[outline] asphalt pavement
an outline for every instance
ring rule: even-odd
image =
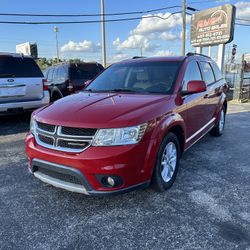
[[[99,249],[225,249],[250,249],[250,104],[229,104],[229,111],[224,135],[218,139],[207,135],[184,154],[176,181],[172,189],[164,193],[158,193],[150,188],[112,197],[90,197],[61,190],[45,184],[34,178],[27,170],[27,162],[24,152],[24,138],[29,126],[29,114],[16,116],[0,117],[0,250],[17,249]]]

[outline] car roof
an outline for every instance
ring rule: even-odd
[[[160,62],[177,61],[182,61],[187,57],[185,56],[171,56],[167,57],[134,57],[134,59],[127,59],[117,63],[117,64],[122,63],[132,63],[139,62],[137,63],[146,62]]]
[[[13,57],[28,58],[33,58],[31,56],[22,54],[23,53],[12,53],[4,52],[0,52],[0,56],[8,56]]]
[[[193,59],[197,59],[203,61],[213,61],[211,58],[205,55],[193,53],[189,53],[185,56],[177,56],[159,57],[135,57],[131,59],[127,59],[120,62],[114,64],[126,64],[135,63],[152,62],[181,62],[185,60],[187,60],[189,61]]]

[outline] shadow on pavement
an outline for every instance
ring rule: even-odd
[[[31,114],[30,112],[26,112],[26,113],[12,115],[0,116],[0,136],[5,135],[11,135],[26,132],[28,131],[29,127],[30,118]]]

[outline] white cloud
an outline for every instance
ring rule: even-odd
[[[159,50],[161,51],[156,51],[158,52],[154,55],[157,56],[173,56],[174,54],[174,52],[167,50]]]
[[[100,50],[101,48],[100,42],[96,44],[91,41],[85,40],[81,42],[78,42],[70,41],[62,46],[61,49],[62,52],[96,52]]]
[[[179,40],[181,37],[179,29],[182,23],[182,19],[181,14],[170,15],[172,13],[159,13],[154,15],[160,18],[142,18],[139,23],[134,29],[130,31],[128,38],[123,41],[121,41],[119,37],[114,40],[113,44],[117,49],[119,51],[127,50],[132,49],[141,49],[146,52],[153,52],[160,47],[159,45],[154,43],[158,40],[171,41]],[[147,15],[143,17],[149,17],[153,15],[151,15]],[[189,21],[190,19],[188,16],[187,20]]]
[[[121,52],[119,52],[115,54],[111,59],[111,61],[115,62],[123,60],[129,58],[129,55],[126,54]]]
[[[238,2],[235,4],[236,8],[236,16],[239,18],[245,18],[249,19],[250,15],[250,2],[245,2],[241,1],[239,2]]]
[[[150,42],[148,38],[142,35],[138,35],[135,34],[131,35],[126,39],[122,43],[118,37],[114,42],[113,40],[113,45],[116,46],[119,51],[126,49],[142,49],[145,51],[154,51],[158,46],[159,45],[154,45]]]
[[[162,32],[159,37],[163,40],[172,41],[176,40],[181,39],[181,33],[177,33],[175,34],[171,32]]]
[[[164,32],[167,30],[173,29],[182,24],[182,19],[181,14],[179,14],[171,15],[171,13],[167,13],[163,14],[164,13],[160,13],[158,14],[154,14],[154,16],[158,16],[158,18],[143,18],[138,25],[132,32],[132,34],[136,34],[147,35],[153,33],[160,32]],[[146,17],[153,16],[151,15],[147,15]]]

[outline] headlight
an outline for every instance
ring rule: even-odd
[[[30,125],[30,131],[33,135],[35,131],[35,121],[33,116],[31,116]]]
[[[123,128],[107,129],[99,129],[93,141],[93,146],[105,146],[124,145],[135,144],[139,142],[144,134],[145,131],[147,127],[147,124],[143,124],[135,126]]]

